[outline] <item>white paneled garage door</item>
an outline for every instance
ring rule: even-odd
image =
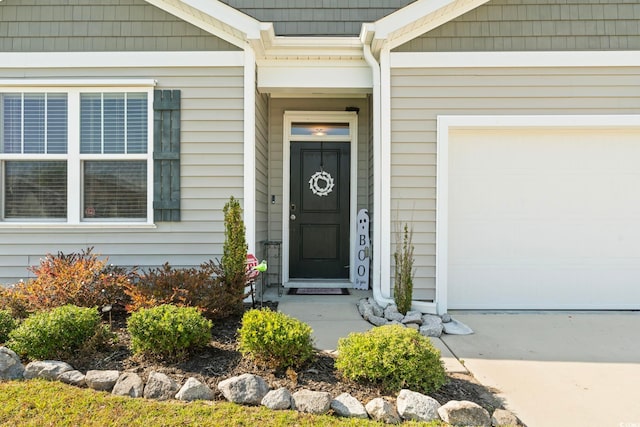
[[[449,130],[448,143],[448,307],[454,309],[601,309],[640,308],[640,133],[639,129],[519,128]]]

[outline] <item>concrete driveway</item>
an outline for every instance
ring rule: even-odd
[[[474,328],[475,334],[467,336],[443,335],[442,340],[482,384],[495,388],[505,401],[505,406],[516,414],[530,427],[562,426],[591,427],[640,427],[640,312],[559,312],[481,313],[464,311],[452,313],[453,317]]]

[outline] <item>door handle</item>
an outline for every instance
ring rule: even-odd
[[[294,221],[296,220],[296,216],[295,214],[291,214],[290,216],[290,220]]]

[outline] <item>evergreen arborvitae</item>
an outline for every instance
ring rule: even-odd
[[[246,259],[248,247],[246,240],[246,231],[242,216],[243,211],[238,200],[231,196],[229,202],[225,204],[224,208],[225,238],[221,263],[224,281],[226,285],[244,293],[246,283]]]

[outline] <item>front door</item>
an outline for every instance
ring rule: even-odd
[[[290,227],[289,274],[290,278],[349,279],[350,197],[350,142],[296,142],[292,141],[290,145],[291,152],[290,177]]]

